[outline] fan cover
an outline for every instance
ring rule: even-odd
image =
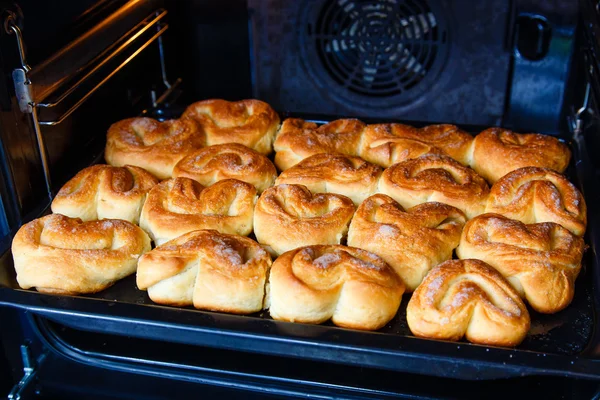
[[[421,95],[436,78],[446,59],[448,36],[445,24],[432,9],[428,1],[418,0],[325,0],[316,13],[307,13],[304,49],[317,60],[321,68],[317,68],[309,63],[309,68],[316,78],[326,85],[335,84],[337,92],[347,100],[362,103],[361,98],[388,100],[392,97],[397,101],[406,100]]]

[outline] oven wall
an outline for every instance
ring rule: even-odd
[[[484,125],[496,125],[501,123],[505,105],[511,57],[508,40],[512,27],[512,1],[492,0],[483,2],[438,0],[409,0],[398,2],[371,2],[328,0],[305,0],[294,2],[282,0],[249,0],[256,69],[256,93],[272,102],[279,108],[294,112],[313,112],[318,109],[322,114]]]
[[[253,85],[255,96],[265,99],[279,109],[294,112],[318,113],[334,116],[354,116],[489,126],[501,125],[520,130],[555,134],[560,131],[566,103],[563,98],[570,70],[578,2],[561,0],[546,1],[528,0],[475,2],[470,1],[418,0],[373,3],[348,0],[305,0],[294,2],[279,0],[249,0],[252,63],[255,74]],[[422,75],[412,87],[403,86],[402,79],[421,66]],[[388,82],[406,90],[385,95],[381,82]],[[429,52],[438,56],[427,68],[425,61]],[[543,21],[539,32],[531,28],[532,22]]]
[[[206,98],[220,98],[232,101],[252,97],[252,75],[249,30],[249,15],[245,0],[172,0],[166,2],[172,24],[166,51],[169,69],[174,76],[182,76],[185,89],[179,104],[186,104]]]
[[[504,118],[504,125],[509,128],[534,132],[555,133],[567,131],[566,119],[572,112],[572,100],[569,96],[569,92],[573,92],[574,69],[578,15],[578,2],[569,0],[516,0],[515,7],[514,33],[512,39],[512,62],[511,81],[508,91],[507,107]]]
[[[184,105],[200,99],[216,97],[231,100],[254,97],[265,100],[281,111],[324,114],[328,118],[348,116],[479,125],[502,125],[518,130],[536,131],[557,134],[562,128],[568,112],[564,96],[570,69],[577,2],[554,0],[550,2],[525,0],[480,2],[437,0],[377,3],[428,7],[427,11],[411,15],[404,9],[386,8],[374,10],[387,17],[383,30],[369,16],[373,11],[352,0],[303,0],[296,2],[277,0],[166,0],[162,3],[169,11],[170,28],[164,38],[169,79],[183,78],[184,93],[178,103]],[[55,191],[77,170],[101,155],[106,131],[111,122],[137,114],[149,103],[150,89],[160,90],[157,49],[152,48],[120,73],[70,118],[58,127],[43,127],[51,163]],[[0,38],[0,70],[5,78],[0,84],[0,137],[4,156],[0,171],[6,179],[0,190],[8,218],[0,224],[14,231],[22,222],[35,216],[47,202],[41,166],[32,126],[17,107],[10,72],[19,65],[14,36],[2,34]],[[83,1],[50,19],[45,17],[60,8],[57,2],[22,1],[23,27],[30,63],[35,66],[74,37],[123,4],[125,0]],[[407,93],[384,95],[360,94],[338,83],[326,69],[332,57],[340,58],[354,69],[354,76],[363,88],[384,72],[372,62],[389,60],[389,48],[398,49],[396,41],[404,44],[402,55],[413,59],[413,69],[421,52],[438,53],[423,79],[408,74],[406,61],[401,69],[417,82]],[[537,42],[537,36],[530,34],[531,41],[516,40],[516,34],[526,32],[519,27],[523,15],[538,15],[546,21],[550,34],[542,43],[542,58],[531,60],[520,49],[524,43]],[[352,40],[314,35],[318,26],[336,30],[341,35],[354,35]],[[349,49],[363,57],[384,52],[388,58],[351,60]],[[426,35],[423,25],[437,31],[426,46],[418,41]],[[324,9],[339,12],[338,20],[319,17]],[[360,11],[361,19],[342,10],[351,6]],[[358,18],[350,31],[344,24],[344,18]]]

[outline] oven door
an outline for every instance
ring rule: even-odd
[[[14,328],[9,336],[3,331],[4,348],[12,366],[12,379],[16,382],[23,377],[22,354],[28,354],[34,377],[21,387],[22,399],[46,398],[75,399],[94,399],[133,398],[164,399],[201,397],[206,398],[246,398],[251,399],[286,398],[321,398],[374,399],[402,398],[419,399],[444,398],[479,399],[484,392],[487,398],[507,398],[516,392],[525,397],[578,399],[595,397],[600,394],[600,386],[596,381],[550,377],[532,377],[486,381],[463,381],[437,377],[432,385],[432,377],[294,359],[170,343],[122,336],[106,335],[75,330],[32,314],[0,308],[0,318]]]

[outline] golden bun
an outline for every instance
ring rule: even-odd
[[[468,165],[470,160],[473,142],[473,136],[454,125],[446,124],[439,124],[426,126],[416,130],[416,135],[405,136],[410,137],[435,146],[443,151],[447,155],[464,165]]]
[[[153,175],[141,168],[132,166],[118,167],[107,165],[95,165],[84,169],[78,173],[62,187],[54,199],[51,206],[52,212],[87,221],[102,219],[121,219],[137,224],[139,220],[140,214],[148,192],[159,182]]]
[[[337,153],[356,156],[362,133],[366,125],[357,119],[341,119],[319,126],[314,123],[305,121],[301,119],[287,118],[282,124],[274,144],[275,154],[275,164],[279,170],[284,171],[310,156],[321,153]]]
[[[464,213],[456,208],[445,204],[432,202],[420,204],[405,211],[400,204],[387,195],[377,194],[365,200],[358,208],[350,224],[348,235],[348,245],[369,251],[382,257],[396,272],[406,285],[408,291],[414,291],[429,271],[436,265],[452,258],[453,251],[459,243],[461,232],[466,220]]]
[[[410,329],[414,336],[455,341],[464,337],[471,342],[485,345],[508,346],[516,346],[522,342],[530,328],[530,316],[517,291],[494,269],[481,260],[449,260],[432,269],[413,294],[407,306],[407,321]]]
[[[553,170],[534,167],[525,167],[514,171],[504,176],[492,186],[486,208],[486,213],[496,213],[529,224],[544,222],[553,222],[563,226],[578,236],[583,236],[586,230],[587,214],[587,209],[584,197],[578,189],[566,178]]]
[[[443,151],[435,146],[418,139],[418,129],[407,125],[397,124],[374,124],[367,126],[363,133],[358,150],[358,155],[362,158],[377,165],[384,167],[389,167],[394,164],[429,154],[443,154]]]
[[[403,284],[390,267],[379,257],[363,250],[339,245],[303,247],[286,252],[274,261],[269,278],[268,303],[269,311],[272,319],[294,322],[319,324],[331,319],[334,324],[342,327],[365,330],[376,330],[388,323],[397,313],[404,290]]]
[[[34,288],[43,293],[64,294],[75,295],[99,292],[136,271],[137,261],[140,256],[151,249],[150,239],[142,229],[127,221],[115,219],[83,222],[78,218],[71,218],[58,214],[52,214],[24,224],[16,234],[12,243],[12,252],[18,283],[22,289]]]
[[[205,229],[213,229],[223,233],[246,235],[251,233],[253,225],[253,211],[257,196],[256,189],[248,183],[232,179],[221,180],[206,188],[193,180],[181,177],[164,181],[151,190],[142,210],[140,221],[140,226],[147,232],[157,245],[161,245],[167,241],[194,230]]]
[[[277,113],[267,103],[252,99],[231,102],[220,99],[210,99],[191,104],[184,112],[181,119],[191,119],[197,122],[201,127],[206,136],[207,145],[214,145],[228,143],[239,143],[266,155],[272,152],[273,141],[280,124],[280,119]]]
[[[257,243],[246,237],[224,234],[211,230],[197,230],[178,237],[154,249],[140,258],[137,273],[137,285],[139,289],[148,291],[149,298],[156,303],[177,306],[193,306],[200,309],[240,314],[246,314],[260,311],[264,304],[266,279],[271,265],[270,255]]]
[[[540,134],[519,134],[502,128],[490,128],[476,135],[473,144],[472,158],[470,165],[489,182],[493,183],[510,172],[523,167],[537,167],[548,168],[561,173],[567,168],[571,155],[569,148],[554,137]]]
[[[279,255],[289,250],[303,246],[319,244],[340,244],[342,239],[347,234],[348,226],[355,210],[355,206],[349,198],[338,194],[328,193],[313,194],[303,185],[279,185],[268,189],[258,198],[254,214],[254,233],[259,243],[263,244],[274,255]]]
[[[369,163],[358,157],[339,154],[323,153],[308,157],[292,167],[282,172],[274,184],[298,184],[306,186],[312,193],[337,193],[347,196],[357,205],[376,192],[379,179],[383,171],[379,166]]]
[[[237,143],[227,143],[218,145],[208,146],[192,153],[185,157],[174,166],[173,177],[186,177],[194,180],[205,186],[209,186],[218,181],[225,179],[237,179],[252,184],[260,193],[272,185],[277,177],[277,172],[275,166],[267,157],[248,147]]]
[[[583,240],[561,226],[550,222],[526,225],[521,222],[507,218],[497,214],[483,214],[471,220],[466,224],[456,253],[461,258],[475,258],[484,261],[499,271],[528,302],[534,310],[544,313],[555,313],[565,308],[571,303],[574,293],[574,283],[580,271],[585,245]]]
[[[487,199],[489,192],[489,188],[485,180],[471,169],[462,165],[448,156],[438,155],[428,155],[409,160],[393,165],[385,170],[379,182],[379,191],[390,196],[401,204],[406,209],[425,202],[439,202],[454,206],[464,212],[467,217],[471,218],[484,212]]]
[[[170,120],[162,122],[149,118],[130,118],[118,122],[111,125],[108,131],[105,152],[105,158],[108,164],[116,166],[134,165],[145,169],[160,179],[171,178],[174,165],[189,153],[202,147],[206,144],[205,137],[197,123],[191,120]]]
[[[470,159],[472,149],[473,137],[453,125],[433,125],[419,128],[397,123],[387,123],[367,125],[357,119],[342,119],[333,121],[321,126],[299,119],[290,118],[284,121],[277,136],[274,146],[276,152],[275,163],[280,170],[286,170],[306,158],[319,153],[337,153],[360,157],[367,161],[383,167],[388,167],[396,163],[428,154],[436,154],[447,155],[466,165]]]

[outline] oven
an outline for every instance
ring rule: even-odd
[[[595,1],[490,0],[483,2],[439,0],[225,0],[85,0],[74,2],[24,0],[1,3],[0,158],[0,334],[3,351],[0,356],[1,393],[17,398],[141,398],[166,399],[179,397],[278,398],[469,398],[518,396],[596,398],[600,392],[600,342],[596,313],[600,311],[599,214],[598,175],[600,70],[600,7]],[[209,98],[235,100],[254,98],[267,102],[283,117],[300,117],[321,123],[352,116],[367,122],[399,121],[416,126],[451,122],[474,134],[491,125],[552,135],[569,144],[574,158],[566,174],[584,193],[588,207],[588,247],[572,305],[555,315],[532,315],[532,329],[522,345],[512,349],[413,338],[405,321],[406,298],[396,318],[380,332],[368,333],[334,327],[276,322],[262,314],[246,317],[153,305],[145,293],[134,289],[130,277],[95,296],[54,296],[17,288],[10,252],[11,239],[21,225],[46,213],[59,188],[80,169],[102,161],[107,129],[114,121],[135,116],[149,116],[161,120],[179,117],[188,103]]]

